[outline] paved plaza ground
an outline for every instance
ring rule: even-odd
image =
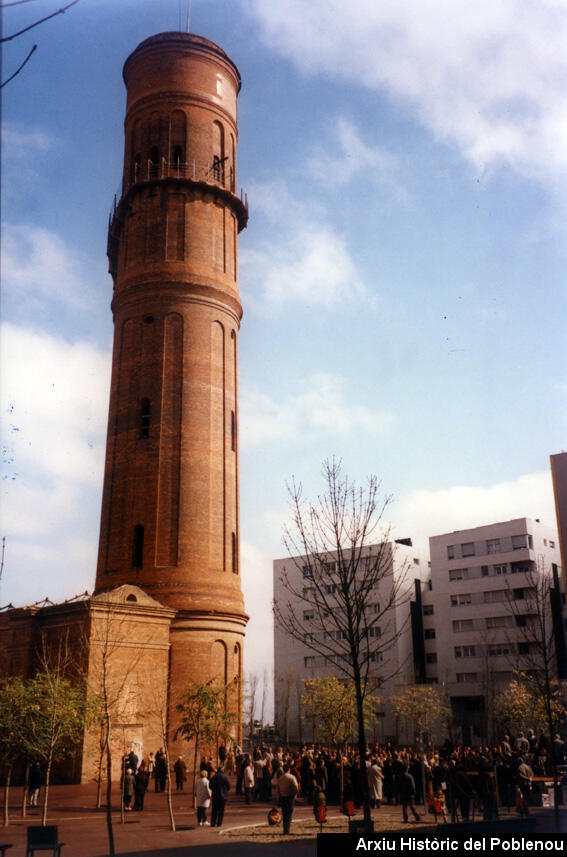
[[[147,793],[144,811],[126,813],[124,825],[120,820],[118,787],[115,787],[116,811],[113,815],[116,854],[122,857],[205,857],[281,857],[315,857],[318,826],[313,817],[312,808],[300,799],[296,807],[291,835],[283,837],[281,826],[267,827],[267,813],[272,804],[257,803],[247,806],[242,798],[232,793],[227,806],[223,828],[198,827],[189,792],[173,793],[173,803],[177,832],[171,832],[165,794]],[[96,788],[94,784],[73,786],[51,786],[49,796],[48,823],[58,825],[60,840],[66,842],[61,857],[106,857],[108,850],[105,810],[95,810]],[[41,809],[28,809],[26,818],[21,817],[21,788],[12,788],[10,794],[10,825],[0,829],[0,843],[14,843],[7,853],[11,857],[24,857],[27,825],[41,824]],[[384,806],[373,812],[376,832],[403,828],[406,833],[426,825],[434,829],[434,818],[426,813],[419,822],[402,825],[402,815],[400,806]],[[327,832],[348,832],[348,823],[337,807],[329,806],[328,822],[323,829]],[[533,810],[538,817],[538,832],[555,833],[553,810]],[[567,832],[567,808],[561,810],[561,829]],[[505,810],[500,813],[503,818],[515,816]]]

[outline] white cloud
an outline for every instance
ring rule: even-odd
[[[110,365],[110,353],[83,342],[71,344],[55,337],[11,324],[3,324],[1,334],[2,482],[2,532],[7,538],[7,555],[2,586],[2,602],[27,603],[48,595],[53,600],[65,598],[92,585],[94,580],[103,471]]]
[[[329,309],[341,301],[360,300],[368,310],[377,306],[377,297],[371,294],[359,274],[345,237],[337,232],[314,207],[308,208],[292,196],[284,183],[278,182],[254,187],[255,205],[272,225],[271,237],[253,249],[242,248],[239,261],[240,277],[248,308],[259,314],[275,314],[288,303]]]
[[[3,232],[2,275],[4,286],[4,299],[16,298],[20,306],[25,306],[28,313],[46,306],[52,313],[54,304],[70,304],[77,309],[87,309],[91,303],[82,270],[82,263],[77,253],[67,246],[63,239],[47,228],[20,224],[5,224]]]
[[[333,123],[326,146],[318,146],[308,161],[308,167],[313,177],[324,184],[328,184],[330,175],[333,177],[333,188],[343,186],[359,175],[367,182],[392,184],[398,165],[396,157],[377,146],[370,146],[362,139],[360,131],[353,122],[344,117],[338,117]],[[329,151],[330,141],[334,138],[338,148],[338,154],[334,155]]]
[[[324,373],[318,373],[304,378],[298,385],[298,392],[275,399],[265,392],[248,388],[242,391],[240,404],[243,442],[245,446],[252,447],[266,443],[278,443],[283,437],[287,440],[305,437],[316,437],[318,444],[325,435],[345,435],[351,432],[363,432],[367,434],[378,434],[388,430],[396,420],[393,412],[373,410],[364,405],[350,401],[346,395],[347,381],[343,378]]]
[[[484,487],[468,486],[456,486],[436,491],[416,490],[396,502],[394,509],[396,537],[410,535],[418,545],[428,546],[428,537],[445,533],[522,517],[537,518],[549,526],[556,527],[554,500],[550,472],[522,475],[517,480]]]
[[[8,122],[4,124],[2,129],[3,145],[4,152],[11,158],[25,161],[30,166],[34,153],[48,151],[55,147],[56,141],[49,135],[39,128],[29,128]]]
[[[381,0],[360,0],[355,4],[345,4],[339,0],[313,0],[308,5],[302,0],[248,0],[248,8],[259,24],[263,38],[274,49],[293,61],[305,73],[345,80],[386,93],[411,105],[420,121],[439,139],[456,145],[477,170],[504,163],[530,177],[540,179],[552,187],[558,181],[564,182],[567,171],[567,107],[564,96],[567,73],[567,5],[561,0],[526,3],[521,0],[478,0],[473,4],[460,0],[432,0],[426,4],[418,0]]]

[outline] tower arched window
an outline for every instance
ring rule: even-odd
[[[173,150],[173,163],[174,167],[178,170],[181,166],[183,161],[183,150],[181,146],[175,146]]]
[[[151,409],[151,403],[149,398],[144,398],[141,400],[140,417],[140,437],[144,439],[149,438],[150,431]]]
[[[136,524],[134,528],[133,545],[133,559],[132,563],[134,568],[143,568],[144,534],[144,526],[141,524]]]
[[[153,146],[150,151],[151,175],[155,176],[157,173],[159,165],[159,159],[160,155],[158,146]]]
[[[231,412],[231,447],[232,451],[236,451],[237,436],[236,421],[236,417],[233,409]]]
[[[232,571],[234,574],[238,574],[238,570],[237,541],[236,533],[232,531]]]

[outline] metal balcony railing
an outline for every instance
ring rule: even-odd
[[[233,169],[225,165],[226,159],[222,160],[215,158],[212,163],[203,164],[195,160],[187,162],[179,161],[169,162],[163,157],[159,163],[148,160],[145,165],[138,163],[134,165],[133,174],[129,177],[125,176],[121,188],[114,197],[113,207],[110,214],[110,221],[114,217],[120,200],[132,186],[153,181],[175,178],[201,182],[223,188],[236,196],[234,174]],[[248,216],[248,202],[247,195],[241,187],[240,196],[240,201]]]

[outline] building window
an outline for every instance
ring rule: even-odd
[[[500,602],[504,601],[507,594],[507,590],[493,590],[491,591],[487,591],[483,593],[485,603],[491,603]]]
[[[312,587],[304,587],[302,590],[302,597],[305,599],[309,599],[314,596],[314,588]]]
[[[506,627],[510,626],[513,622],[513,617],[509,616],[498,616],[496,617],[487,617],[485,621],[486,621],[486,629],[492,629]]]
[[[304,643],[309,644],[307,643],[312,643],[314,639],[314,635],[311,633],[305,633],[304,636]]]
[[[304,578],[312,578],[313,576],[313,571],[311,567],[312,566],[306,565],[302,567],[302,574]]]
[[[470,593],[464,594],[457,594],[451,596],[451,606],[470,605],[472,602],[472,597]]]
[[[447,558],[450,559],[454,559],[455,557],[455,547],[454,545],[451,545],[447,546]]]
[[[435,629],[425,629],[424,634],[424,638],[427,639],[434,639],[436,638],[436,634]]]
[[[313,611],[304,611],[303,616],[304,621],[310,621],[314,620],[315,616],[315,612]]]
[[[517,589],[513,589],[512,592],[512,596],[514,600],[523,600],[524,598],[524,590],[523,588],[519,588]]]
[[[483,565],[481,568],[481,573],[483,577],[485,577],[489,575],[489,568],[487,565]]]
[[[517,627],[526,627],[527,623],[527,618],[525,614],[515,615],[515,622]]]
[[[337,588],[335,584],[328,584],[330,585],[325,585],[325,590],[327,594],[335,594],[337,590]]]
[[[487,553],[492,554],[497,553],[501,551],[501,546],[500,539],[491,539],[487,541]]]
[[[493,646],[488,646],[488,655],[492,657],[492,656],[496,656],[509,655],[510,653],[510,647],[507,645],[497,645]]]
[[[426,655],[426,663],[429,664],[436,664],[437,662],[437,654],[435,653],[430,653]]]
[[[549,547],[553,549],[555,548],[555,541],[553,540],[549,540]]]
[[[467,657],[476,657],[476,649],[474,645],[469,645],[467,646],[457,646],[454,650],[456,658]]]
[[[149,398],[142,398],[140,409],[140,437],[144,439],[149,437],[150,430],[151,404]]]
[[[462,619],[460,620],[454,620],[452,624],[453,626],[453,632],[457,633],[462,632],[473,630],[473,619]]]
[[[231,410],[231,447],[232,451],[236,451],[236,423],[235,412]]]
[[[433,615],[434,613],[434,606],[432,605],[424,605],[423,608],[423,614],[424,616],[429,615]]]
[[[503,564],[499,565],[495,565],[494,568],[494,573],[497,575],[506,575],[508,570],[507,564]]]
[[[468,576],[468,568],[461,568],[459,569],[455,569],[449,570],[449,581],[454,581],[466,579]]]
[[[475,672],[468,672],[464,673],[456,673],[456,679],[458,683],[472,682],[476,682],[478,679],[478,674]]]
[[[142,568],[143,566],[144,531],[144,525],[138,524],[134,526],[133,547],[133,568]]]
[[[413,564],[416,565],[420,565],[420,559],[418,558],[413,558]]]
[[[238,558],[237,543],[237,539],[236,534],[232,531],[232,572],[236,574],[238,573]]]
[[[529,642],[519,642],[518,645],[518,654],[521,655],[528,655],[530,650],[530,646]]]
[[[465,543],[461,545],[461,553],[462,557],[469,557],[475,555],[475,547],[474,543]]]
[[[304,659],[304,667],[309,667],[314,666],[315,662],[315,656],[305,656]]]
[[[512,546],[513,550],[523,549],[527,548],[527,535],[517,535],[512,537]]]
[[[368,657],[368,661],[372,663],[379,663],[383,662],[383,653],[381,652],[371,652]]]

